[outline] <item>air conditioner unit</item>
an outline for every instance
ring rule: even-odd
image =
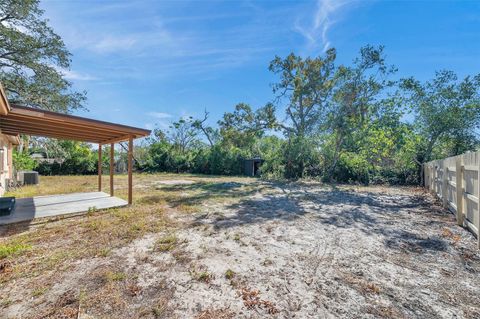
[[[35,185],[39,183],[39,177],[38,172],[34,171],[19,171],[17,174],[17,178],[18,182],[22,185]]]

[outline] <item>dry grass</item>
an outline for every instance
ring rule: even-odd
[[[479,256],[470,235],[457,227],[452,216],[421,200],[415,189],[403,194],[401,188],[334,186],[330,187],[317,183],[268,183],[256,179],[164,174],[134,175],[134,205],[119,209],[91,211],[82,216],[34,225],[17,225],[0,228],[0,317],[27,318],[195,318],[308,317],[316,315],[351,318],[360,313],[373,317],[395,318],[410,317],[447,317],[454,312],[464,317],[478,317],[478,290]],[[16,197],[96,190],[96,176],[41,177],[41,187],[24,187],[8,194]],[[126,198],[126,176],[116,176],[116,196]],[[473,283],[468,288],[453,275]]]
[[[112,260],[111,252],[149,234],[164,233],[168,234],[158,239],[154,247],[157,251],[170,253],[178,264],[190,267],[191,257],[181,247],[186,242],[175,237],[175,230],[179,225],[169,216],[173,214],[194,214],[209,206],[225,201],[234,202],[255,189],[250,183],[257,184],[257,180],[245,178],[233,178],[205,177],[192,175],[152,174],[140,174],[134,176],[134,205],[124,208],[99,211],[93,210],[82,216],[48,222],[34,226],[20,224],[0,228],[0,284],[7,289],[16,288],[9,293],[1,288],[0,308],[12,306],[17,301],[14,293],[22,295],[24,290],[40,305],[38,315],[25,315],[25,317],[77,317],[79,308],[91,309],[96,314],[108,313],[108,306],[119,310],[119,314],[127,313],[135,295],[141,292],[136,282],[136,276],[121,268],[90,270],[82,280],[83,291],[73,290],[51,299],[50,287],[66,276],[80,262],[88,264],[102,263],[102,259],[108,262]],[[39,186],[27,186],[8,192],[7,196],[26,197],[66,193],[96,191],[97,183],[97,176],[65,176],[57,177],[41,176]],[[145,317],[160,317],[168,308],[168,295],[172,293],[171,288],[166,288],[151,294],[147,300],[149,304],[137,308],[134,313],[143,313]],[[123,175],[115,176],[115,196],[127,199],[127,177]],[[196,280],[207,283],[213,279],[213,275],[202,269],[192,273]],[[158,181],[177,179],[193,180],[194,184],[176,185],[159,185]],[[108,175],[103,178],[104,191],[108,192]]]

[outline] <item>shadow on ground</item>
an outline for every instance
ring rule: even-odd
[[[275,220],[292,221],[302,218],[306,218],[319,224],[319,231],[333,227],[358,231],[370,236],[380,236],[385,246],[390,249],[419,253],[431,251],[446,251],[448,247],[448,242],[440,236],[424,236],[421,232],[422,227],[440,227],[452,218],[450,214],[439,207],[434,205],[422,196],[406,194],[385,194],[370,192],[360,192],[340,190],[332,187],[326,188],[281,184],[271,184],[267,187],[276,187],[280,192],[250,198],[252,194],[257,193],[257,189],[244,191],[234,188],[226,190],[218,190],[215,185],[204,186],[198,185],[189,185],[185,188],[195,187],[205,190],[192,199],[199,202],[212,194],[243,197],[239,202],[227,206],[225,211],[230,213],[217,215],[213,220],[207,215],[197,216],[196,223],[210,223],[217,229],[224,229],[255,224],[261,224]]]

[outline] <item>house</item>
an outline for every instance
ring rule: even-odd
[[[0,196],[3,196],[6,190],[8,182],[13,176],[13,163],[12,154],[14,146],[19,144],[19,140],[18,136],[3,134],[0,129]],[[0,84],[0,116],[8,114],[9,109],[9,105],[4,91],[2,86]]]

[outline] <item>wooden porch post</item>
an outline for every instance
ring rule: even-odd
[[[114,164],[114,143],[111,143],[110,148],[110,196],[114,196]]]
[[[133,137],[129,135],[128,155],[128,204],[131,205],[132,203],[132,188],[133,190],[132,181],[132,175],[133,165],[132,161],[133,157]]]
[[[98,190],[99,192],[102,191],[102,144],[99,144],[98,151]]]

